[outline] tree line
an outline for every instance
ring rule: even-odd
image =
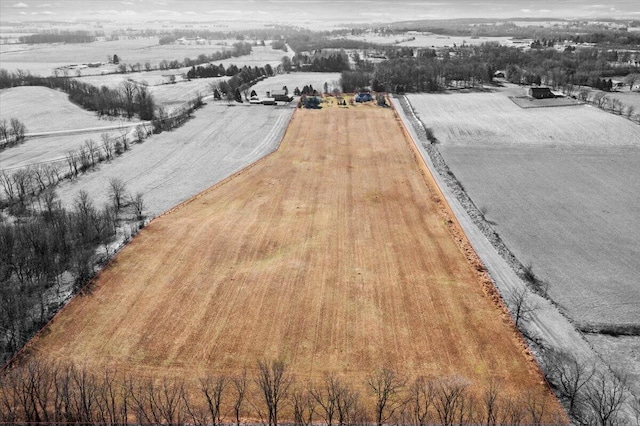
[[[131,195],[126,190],[125,183],[116,178],[107,182],[110,202],[100,207],[95,205],[89,194],[83,190],[78,193],[71,208],[67,209],[62,206],[54,188],[48,188],[30,200],[32,205],[18,204],[10,210],[16,215],[16,220],[0,222],[0,359],[6,360],[24,345],[34,332],[45,324],[61,306],[61,301],[82,288],[94,274],[96,262],[104,262],[114,253],[110,246],[116,236],[116,229],[125,218],[137,225],[128,230],[127,240],[140,227],[143,219],[144,201],[141,193]]]
[[[303,53],[297,53],[291,60],[292,64],[296,69],[301,70],[319,72],[339,72],[350,69],[350,66],[348,56],[344,50],[334,51],[318,50],[311,54]]]
[[[460,376],[431,377],[425,376],[409,378],[393,370],[384,368],[372,372],[358,385],[335,373],[327,373],[318,381],[302,381],[290,372],[286,363],[279,360],[259,360],[250,371],[246,369],[236,375],[208,374],[193,382],[178,378],[152,379],[139,378],[106,368],[102,373],[94,373],[81,366],[40,362],[35,352],[32,361],[7,368],[0,377],[0,422],[49,422],[119,424],[131,422],[147,424],[177,424],[214,425],[253,422],[273,426],[286,422],[300,425],[323,424],[332,425],[399,424],[414,425],[437,424],[447,425],[462,424],[521,424],[564,423],[564,414],[552,411],[548,396],[527,392],[521,395],[512,395],[504,389],[499,379],[490,379],[479,392],[474,384]]]
[[[89,43],[97,40],[97,34],[86,31],[79,30],[77,31],[48,31],[19,37],[18,39],[20,43],[29,44],[55,43]],[[105,35],[101,31],[100,35]]]
[[[70,100],[85,109],[96,112],[100,115],[115,116],[124,116],[131,119],[135,114],[142,120],[152,120],[155,112],[155,102],[147,86],[129,81],[125,81],[118,87],[113,89],[105,86],[98,87],[74,79],[63,77],[45,77],[35,76],[27,72],[18,71],[10,72],[4,69],[0,69],[0,89],[4,88],[24,86],[39,86],[62,90],[68,94]]]
[[[233,64],[230,65],[226,68],[221,64],[217,66],[213,64],[210,64],[206,66],[193,66],[187,73],[187,79],[202,78],[212,78],[224,76],[232,77],[239,74],[239,78],[244,82],[248,82],[256,79],[260,77],[268,77],[274,75],[274,71],[270,64],[260,67],[256,66],[252,67],[246,65],[240,68]]]
[[[8,147],[15,146],[25,141],[26,127],[18,118],[10,118],[9,121],[3,118],[0,122],[0,151]]]

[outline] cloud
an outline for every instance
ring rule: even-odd
[[[17,3],[12,6],[14,8],[27,8],[30,6],[22,2],[19,3]]]
[[[126,5],[134,5],[135,3],[127,1],[121,1],[121,4]]]
[[[46,4],[40,4],[36,7],[41,8],[52,8],[53,6],[53,5],[49,3],[44,3]]]
[[[532,11],[529,9],[520,9],[520,11],[525,13],[529,13]]]

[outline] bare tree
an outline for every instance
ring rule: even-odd
[[[136,214],[136,216],[138,220],[142,220],[144,217],[143,213],[144,207],[144,197],[142,193],[143,192],[137,192],[136,195],[131,197],[130,203],[134,210]]]
[[[84,146],[86,151],[89,158],[91,167],[95,167],[95,165],[100,159],[99,150],[97,145],[95,141],[91,139],[87,139],[89,140],[85,140]]]
[[[240,419],[242,412],[242,408],[244,401],[246,397],[247,387],[247,379],[246,370],[243,370],[242,374],[233,377],[231,380],[236,393],[234,401],[234,413],[237,426],[240,426]]]
[[[439,423],[443,425],[453,425],[456,421],[457,414],[464,408],[469,386],[467,382],[461,378],[456,377],[450,378],[440,378],[436,380],[434,384],[435,392],[434,405]]]
[[[9,201],[13,201],[16,196],[16,191],[14,182],[12,176],[5,171],[0,172],[0,184],[4,190],[5,193],[9,200]]]
[[[521,425],[525,418],[525,414],[524,403],[520,397],[512,397],[508,396],[503,400],[502,409],[502,423],[513,425]]]
[[[587,385],[596,373],[595,362],[592,360],[587,362],[578,360],[573,354],[566,352],[554,351],[550,351],[545,358],[546,360],[546,367],[548,380],[556,387],[563,398],[567,401],[569,414],[576,417],[581,417],[582,407],[583,402],[582,393]]]
[[[324,414],[323,417],[327,425],[331,426],[333,423],[334,415],[337,409],[338,394],[341,389],[341,383],[334,373],[325,375],[322,385],[318,386],[309,385],[309,395],[320,405]]]
[[[500,386],[496,378],[491,377],[488,382],[482,397],[482,401],[484,408],[485,417],[484,422],[488,425],[496,425],[498,421],[499,411],[498,413],[499,405]]]
[[[519,328],[521,320],[528,321],[532,313],[538,309],[538,307],[531,299],[531,293],[525,286],[520,289],[516,289],[507,296],[506,300],[514,318],[516,327]]]
[[[626,377],[606,372],[599,372],[589,383],[585,392],[585,398],[591,414],[590,423],[601,426],[614,426],[620,424],[619,413],[626,399]]]
[[[117,212],[119,212],[123,206],[125,198],[126,190],[125,183],[121,179],[117,178],[112,178],[109,182],[109,195]]]
[[[340,425],[349,424],[353,424],[357,422],[360,415],[361,408],[360,405],[360,397],[358,392],[351,389],[347,384],[343,384],[339,389],[337,393],[337,406],[338,422]]]
[[[392,417],[397,409],[401,406],[404,401],[400,398],[400,392],[405,386],[406,380],[397,375],[394,371],[384,368],[370,375],[367,379],[367,383],[373,392],[376,402],[375,408],[376,418],[376,423],[380,426]]]
[[[282,401],[286,396],[294,378],[287,372],[285,361],[277,360],[269,362],[262,360],[258,362],[258,375],[256,382],[266,405],[268,413],[268,422],[269,426],[274,426],[278,424],[278,411]]]
[[[78,159],[76,155],[73,151],[68,151],[67,153],[66,160],[69,167],[69,176],[77,176],[78,174]]]
[[[19,199],[23,202],[26,198],[31,189],[32,178],[30,170],[27,168],[16,170],[12,175],[13,182]]]
[[[86,171],[91,166],[91,162],[90,157],[87,151],[84,146],[80,146],[77,151],[76,155],[80,163],[82,171]]]
[[[4,140],[8,145],[9,139],[10,129],[9,125],[6,120],[7,119],[4,119],[0,120],[0,140]]]
[[[215,376],[207,375],[205,378],[200,380],[200,392],[204,395],[207,405],[211,425],[217,425],[221,424],[221,406],[223,394],[229,380],[224,376]]]
[[[313,421],[313,415],[315,411],[316,403],[315,399],[313,398],[308,390],[301,387],[295,387],[291,393],[291,402],[293,410],[293,420],[296,425],[311,425]]]
[[[109,160],[113,158],[114,150],[114,142],[113,140],[108,133],[102,133],[101,136],[102,144],[101,146],[105,155],[105,159]]]
[[[420,425],[428,423],[430,412],[433,406],[435,395],[433,381],[429,380],[423,376],[419,376],[414,381],[409,388],[409,397],[408,401],[411,413],[413,423]]]
[[[10,131],[11,135],[15,138],[15,142],[16,144],[21,142],[25,140],[26,127],[21,121],[15,118],[10,118],[10,124],[11,128]]]

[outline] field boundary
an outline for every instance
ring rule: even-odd
[[[433,195],[432,199],[438,206],[440,212],[455,243],[468,261],[481,285],[483,291],[501,312],[502,319],[509,324],[518,345],[536,373],[547,385],[549,392],[553,394],[540,365],[535,355],[526,341],[524,336],[517,326],[493,279],[471,243],[455,213],[449,204],[443,191],[429,166],[421,154],[415,141],[400,114],[395,103],[391,102],[397,120],[408,146],[412,153],[428,188]]]
[[[296,108],[285,128],[283,134],[274,150],[261,158],[246,166],[220,181],[182,202],[170,209],[154,217],[149,223],[150,224],[157,219],[170,214],[178,210],[222,185],[236,178],[250,169],[259,164],[279,151],[281,145],[285,135],[288,130],[291,123],[294,119],[298,108]]]

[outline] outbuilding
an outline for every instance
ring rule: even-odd
[[[528,92],[529,96],[530,96],[537,99],[554,98],[555,97],[550,88],[548,87],[531,87]]]

